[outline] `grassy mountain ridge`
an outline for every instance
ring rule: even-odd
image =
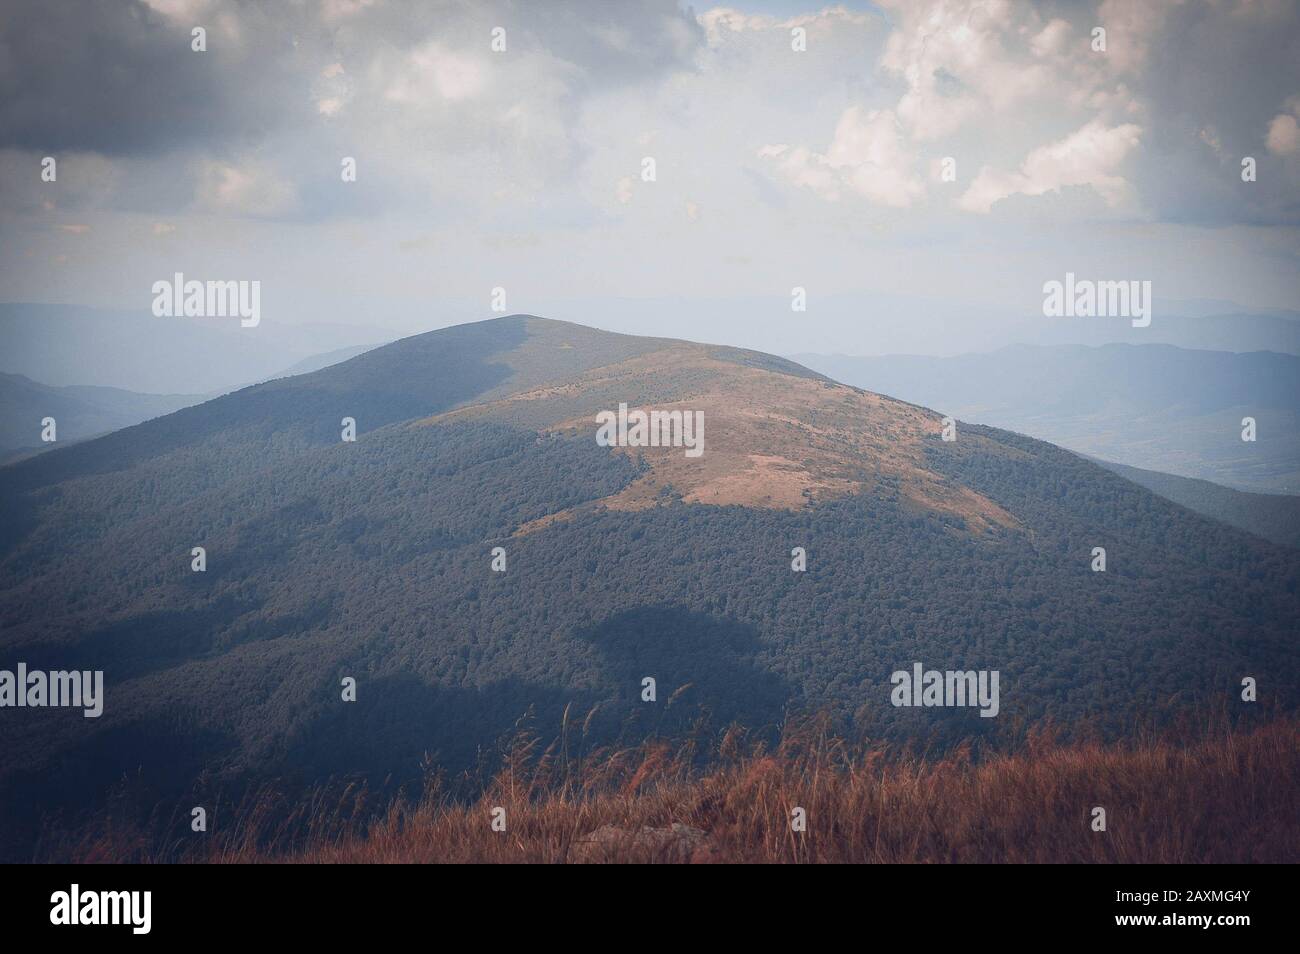
[[[92,442],[0,471],[0,487],[10,490],[29,489],[65,481],[85,474],[111,472],[163,459],[170,452],[203,446],[256,448],[260,454],[276,456],[338,441],[342,417],[354,417],[359,433],[477,401],[487,400],[649,351],[664,344],[665,339],[637,338],[529,316],[511,316],[422,334],[379,347],[319,371],[271,380],[205,402],[200,412],[191,409],[121,431],[106,441]],[[806,376],[815,374],[784,360],[735,349],[715,348],[728,361],[762,361]]]

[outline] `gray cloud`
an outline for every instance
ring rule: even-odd
[[[199,22],[209,30],[208,52],[198,54],[190,49],[190,25],[167,17],[135,0],[74,0],[52,3],[41,0],[8,0],[0,40],[0,146],[37,151],[94,151],[113,156],[145,155],[192,145],[214,146],[261,136],[308,110],[305,80],[292,72],[291,22],[274,24],[253,5],[239,6],[240,39],[230,43],[214,21]],[[277,15],[292,17],[291,8],[283,5]]]
[[[1146,103],[1144,147],[1139,154],[1137,179],[1145,204],[1162,220],[1217,225],[1232,223],[1300,225],[1300,161],[1271,155],[1264,144],[1271,119],[1284,110],[1285,101],[1300,94],[1300,7],[1290,2],[1253,4],[1183,4],[1171,10],[1163,26],[1150,37],[1146,67],[1134,82],[1135,94]],[[1258,162],[1258,181],[1249,184],[1241,182],[1241,158],[1252,155]]]
[[[217,0],[147,4],[138,0],[8,0],[0,40],[0,149],[96,151],[111,156],[135,156],[195,146],[222,153],[319,118],[320,69],[336,61],[361,78],[386,55],[400,58],[433,38],[444,39],[448,47],[486,50],[492,26],[504,26],[513,52],[541,54],[569,67],[573,86],[605,89],[686,65],[704,37],[700,26],[670,0],[609,4],[595,0],[521,4],[434,2],[263,4]],[[191,51],[190,29],[202,25],[208,32],[206,53]]]

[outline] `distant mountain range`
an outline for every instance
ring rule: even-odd
[[[1300,682],[1293,627],[1300,613],[1300,555],[1182,508],[1074,453],[1005,431],[963,422],[945,441],[940,412],[843,384],[783,358],[742,349],[614,334],[528,316],[512,316],[406,338],[312,373],[274,380],[0,469],[0,668],[104,670],[106,703],[99,719],[69,709],[6,709],[0,728],[0,854],[30,852],[37,810],[86,810],[128,785],[151,804],[204,787],[269,777],[307,785],[331,776],[413,780],[430,762],[457,778],[491,758],[498,740],[521,722],[571,754],[605,742],[691,734],[737,721],[762,738],[794,711],[822,711],[853,730],[934,747],[1012,737],[1043,718],[1121,736],[1139,722],[1226,707],[1248,719],[1255,710],[1238,702],[1242,677],[1255,676],[1269,707],[1294,707]],[[890,674],[914,667],[1000,672],[1000,711],[893,706]],[[622,407],[702,415],[702,455],[681,446],[601,446],[596,416]],[[205,548],[206,570],[192,570],[192,548]],[[1106,571],[1093,571],[1096,547],[1106,549]],[[341,693],[355,679],[356,702]]]
[[[769,352],[830,354],[841,352],[873,356],[904,354],[952,356],[1021,344],[1038,346],[1128,344],[1165,344],[1187,349],[1245,353],[1263,351],[1300,355],[1300,313],[1288,310],[1252,310],[1231,302],[1156,301],[1150,326],[1136,329],[1129,318],[1046,318],[1038,307],[1022,315],[1009,314],[1004,307],[969,301],[876,293],[825,295],[810,287],[807,314],[791,313],[788,287],[767,295],[713,300],[687,297],[558,300],[544,303],[547,311],[623,332],[663,334],[692,337],[704,326],[728,340],[742,341]]]
[[[0,372],[20,374],[50,386],[91,385],[160,394],[215,394],[283,373],[293,365],[328,352],[391,340],[393,335],[377,328],[316,323],[284,324],[267,315],[257,327],[241,328],[238,320],[201,318],[157,318],[147,310],[127,311],[78,306],[0,303]]]
[[[1227,488],[1211,482],[1178,476],[1097,460],[1099,465],[1189,509],[1279,544],[1300,548],[1300,496],[1250,493]]]
[[[270,376],[270,379],[313,372],[350,359],[373,349],[378,344],[363,344],[350,346],[333,350],[320,354],[314,354],[295,363],[286,369],[282,373]]]
[[[1134,327],[1129,319],[1058,319],[1036,318],[1019,328],[1024,340],[1043,345],[1078,344],[1096,347],[1107,344],[1152,345],[1170,345],[1186,349],[1244,353],[1268,351],[1300,356],[1300,317],[1293,312],[1270,314],[1239,312],[1204,314],[1165,314],[1158,309],[1149,327]]]
[[[0,373],[0,464],[7,463],[69,443],[104,434],[208,400],[217,394],[147,394],[116,388],[82,385],[52,386],[34,381],[22,375]],[[371,345],[359,345],[309,357],[276,374],[270,375],[271,379],[314,371],[348,359],[370,349]],[[51,416],[56,422],[55,443],[44,443],[41,438],[43,420]]]
[[[21,375],[0,373],[0,455],[14,457],[49,449],[41,440],[42,420],[53,416],[56,424],[56,442],[71,442],[103,434],[201,402],[205,398],[198,395],[143,394],[116,388],[89,386],[53,387],[39,383]]]
[[[1256,493],[1300,493],[1300,357],[1264,352],[1241,354],[1186,350],[1164,345],[1127,345],[1042,347],[1022,345],[987,353],[943,358],[903,355],[868,357],[801,354],[794,359],[835,379],[935,408],[956,417],[1028,434],[1095,457],[1136,467],[1207,480]],[[1243,417],[1256,418],[1258,439],[1252,444],[1241,439]]]

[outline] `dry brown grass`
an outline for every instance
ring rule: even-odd
[[[689,748],[656,743],[568,762],[556,748],[541,753],[535,740],[518,740],[480,798],[468,803],[449,798],[435,776],[418,802],[398,799],[377,812],[360,785],[298,802],[289,811],[268,789],[235,810],[218,805],[208,835],[181,835],[165,842],[109,820],[59,854],[80,861],[187,860],[217,862],[400,863],[558,863],[578,861],[866,862],[873,863],[988,862],[1294,862],[1300,859],[1300,737],[1295,719],[1281,719],[1248,732],[1217,728],[1185,741],[1152,734],[1118,746],[1091,742],[1062,744],[1040,731],[1016,752],[973,759],[964,751],[933,760],[868,744],[848,745],[814,722],[791,732],[773,752],[747,744],[739,732],[730,733],[704,769]],[[1109,830],[1095,833],[1090,825],[1093,806],[1105,807]],[[499,805],[506,810],[506,832],[491,830],[491,810]],[[806,809],[807,832],[791,831],[791,810]],[[688,843],[669,832],[674,823],[701,831]],[[586,844],[584,837],[604,827],[601,845]]]
[[[975,533],[994,526],[1018,527],[1017,519],[991,500],[928,471],[925,449],[941,430],[941,416],[909,404],[842,385],[742,365],[713,357],[708,346],[669,341],[664,348],[583,373],[566,382],[533,389],[423,419],[419,425],[487,417],[546,432],[594,436],[594,414],[624,401],[632,408],[705,412],[705,454],[688,459],[681,448],[624,448],[618,451],[643,460],[649,471],[618,493],[584,507],[639,511],[662,503],[660,492],[671,486],[686,503],[746,506],[765,509],[799,510],[810,502],[869,491],[884,481],[915,507],[961,517]],[[519,532],[530,532],[545,524],[521,527]]]

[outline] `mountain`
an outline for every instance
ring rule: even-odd
[[[206,396],[208,398],[213,398],[232,391],[239,390],[280,378],[289,377],[312,372],[340,363],[374,348],[377,344],[366,344],[337,349],[319,354],[314,354],[295,362],[291,366],[255,379],[245,380],[234,386],[223,388]]]
[[[842,381],[943,410],[953,416],[1023,433],[1096,457],[1146,469],[1206,480],[1257,493],[1300,493],[1300,357],[1264,352],[1241,354],[1186,350],[1165,345],[1115,345],[1094,348],[1015,346],[988,353],[941,358],[919,356],[853,357],[838,355],[796,355],[795,360]],[[1242,419],[1251,416],[1257,421],[1257,441],[1242,441]]]
[[[1257,494],[1234,490],[1206,481],[1188,478],[1097,460],[1097,464],[1174,502],[1198,513],[1282,545],[1300,548],[1300,496]]]
[[[1046,346],[1073,344],[1096,347],[1111,344],[1175,346],[1182,349],[1244,353],[1267,351],[1300,356],[1300,317],[1294,312],[1252,312],[1240,310],[1202,314],[1164,312],[1157,301],[1151,324],[1145,327],[1133,327],[1131,319],[1051,319],[1036,317],[1020,325],[1016,332],[1018,340]]]
[[[203,400],[202,396],[183,394],[143,394],[115,388],[88,386],[53,387],[41,384],[21,375],[0,373],[0,407],[5,411],[0,423],[0,452],[47,450],[50,445],[41,442],[42,420],[47,417],[55,418],[57,441],[75,441],[101,434],[169,413]]]
[[[316,371],[347,360],[372,349],[377,344],[361,344],[333,350],[304,358],[274,377],[292,376]]]
[[[854,731],[936,747],[1014,737],[1042,718],[1120,736],[1137,723],[1224,708],[1242,716],[1295,705],[1298,554],[1187,511],[1069,451],[989,427],[960,424],[947,442],[938,412],[842,384],[783,358],[735,348],[615,334],[528,316],[512,316],[409,337],[316,372],[268,382],[0,469],[0,647],[5,668],[104,670],[104,715],[35,707],[0,711],[0,812],[9,856],[29,852],[38,810],[76,812],[126,794],[142,805],[259,777],[306,785],[336,774],[403,781],[436,764],[453,779],[493,759],[497,741],[527,716],[544,745],[560,736],[567,751],[741,723],[761,738],[794,711],[821,711]],[[913,667],[999,671],[998,717],[970,708],[899,708],[891,704],[891,673]],[[703,413],[703,455],[678,447],[603,447],[596,441],[596,415],[620,407]],[[1259,709],[1238,701],[1243,676],[1260,680]],[[206,571],[191,571],[191,548],[206,548]],[[1093,547],[1107,549],[1106,572],[1092,572]],[[342,441],[342,418],[356,419],[357,441]],[[806,572],[791,569],[796,547],[806,551]],[[355,679],[356,701],[343,701],[345,679]]]
[[[0,372],[18,373],[53,386],[94,385],[148,393],[212,394],[284,373],[284,369],[327,351],[375,343],[390,337],[378,329],[318,323],[286,323],[269,307],[256,327],[243,328],[237,319],[187,318],[161,318],[151,315],[147,304],[138,310],[103,309],[80,306],[0,302]]]
[[[41,442],[42,420],[51,416],[56,420],[58,441],[66,443],[104,434],[207,400],[217,394],[145,394],[118,388],[87,385],[52,386],[39,383],[22,375],[0,373],[0,408],[4,408],[4,418],[0,425],[0,464],[52,449],[54,444]],[[341,362],[371,349],[374,345],[357,345],[307,357],[267,379],[307,373]]]

